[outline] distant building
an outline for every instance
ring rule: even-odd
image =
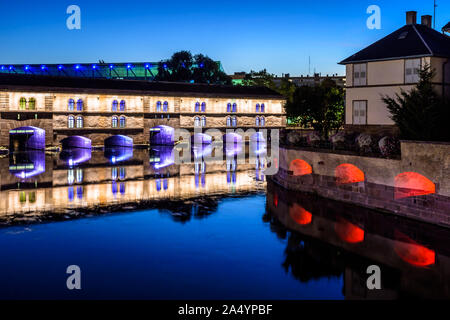
[[[408,91],[415,87],[419,80],[419,69],[428,64],[436,73],[433,81],[436,91],[443,94],[449,94],[450,88],[450,38],[431,28],[431,16],[422,16],[421,25],[416,24],[417,11],[409,11],[407,15],[407,24],[380,40],[339,63],[346,66],[346,107],[345,122],[346,126],[359,131],[376,130],[395,130],[394,123],[386,106],[382,100],[382,96],[394,97],[403,90]]]
[[[346,82],[345,76],[340,76],[336,74],[323,76],[323,75],[317,73],[313,76],[297,76],[291,77],[290,74],[286,74],[281,77],[276,77],[274,80],[275,84],[279,85],[283,79],[287,79],[291,82],[298,86],[312,86],[319,85],[326,79],[330,79],[336,82],[337,86],[344,87]]]

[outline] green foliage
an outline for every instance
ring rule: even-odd
[[[207,56],[200,54],[194,56],[188,51],[180,51],[173,54],[171,58],[166,60],[161,61],[158,67],[158,74],[155,79],[158,81],[183,82],[189,82],[215,84],[222,84],[231,85],[231,78],[222,71],[219,64]]]
[[[268,73],[266,69],[256,72],[252,70],[250,73],[246,74],[242,82],[242,85],[247,86],[264,86],[274,90],[276,89],[276,86],[274,81],[275,75],[273,74]]]
[[[324,81],[321,85],[311,86],[302,86],[297,88],[293,94],[292,99],[287,101],[286,108],[287,117],[291,119],[295,119],[301,126],[310,127],[319,132],[323,138],[327,139],[331,130],[337,130],[343,125],[344,117],[345,101],[343,89],[336,86],[335,81]]]
[[[448,125],[450,105],[443,100],[434,89],[432,83],[434,72],[430,70],[430,66],[425,66],[420,72],[420,80],[416,87],[408,92],[403,90],[393,98],[386,96],[381,97],[391,114],[391,118],[400,130],[400,138],[408,140],[435,141],[450,141],[450,130]]]

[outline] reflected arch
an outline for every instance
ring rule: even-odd
[[[20,179],[25,180],[39,175],[45,172],[45,151],[39,150],[31,150],[25,153],[19,153],[15,155],[10,157],[9,165],[9,169],[10,173]]]
[[[338,166],[335,170],[335,174],[336,182],[338,185],[355,183],[362,182],[365,180],[365,176],[363,171],[354,165],[352,164],[345,163]]]
[[[409,197],[426,195],[430,194],[434,194],[436,190],[435,184],[430,180],[426,177],[418,173],[414,172],[405,172],[400,174],[395,177],[394,186],[394,195],[395,199],[400,199]]]
[[[345,242],[352,244],[359,243],[364,241],[364,235],[365,233],[363,229],[356,225],[342,218],[339,218],[335,223],[335,231],[339,238]]]
[[[173,146],[175,142],[175,138],[174,137],[175,133],[175,129],[169,126],[161,125],[153,127],[150,130],[150,145],[162,145]]]
[[[228,157],[232,157],[237,155],[241,153],[243,149],[243,139],[241,135],[236,133],[227,133],[223,135],[223,146],[225,153]]]
[[[292,171],[294,176],[300,176],[312,174],[312,167],[305,161],[301,159],[296,159],[292,161],[289,166],[289,171]]]
[[[394,246],[394,250],[401,259],[407,263],[416,267],[427,267],[435,264],[436,258],[435,251],[428,248],[418,243],[399,231],[395,230],[395,234],[396,240]]]
[[[9,131],[10,145],[10,151],[38,150],[45,150],[45,130],[43,129],[31,126],[25,126],[13,129]]]
[[[289,209],[289,214],[293,221],[300,225],[307,225],[311,223],[312,221],[312,214],[300,205],[296,203],[294,203]]]
[[[91,149],[89,148],[65,148],[61,151],[60,155],[60,159],[66,163],[69,167],[75,166],[90,160],[91,158]]]
[[[62,148],[65,149],[76,148],[80,148],[91,149],[91,140],[85,137],[81,136],[70,136],[61,140]]]
[[[206,134],[202,133],[194,133],[191,138],[191,142],[193,145],[198,144],[196,145],[205,144],[211,144],[212,142],[212,137]]]
[[[121,135],[114,135],[105,139],[104,144],[105,148],[115,147],[119,147],[132,148],[133,146],[133,139],[127,136]]]

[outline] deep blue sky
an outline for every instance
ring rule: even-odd
[[[142,61],[158,61],[168,57],[177,50],[187,49],[194,53],[205,53],[214,59],[222,61],[225,71],[229,73],[267,68],[272,73],[308,74],[308,56],[311,56],[312,69],[324,74],[338,73],[343,74],[344,68],[336,63],[405,24],[405,10],[417,10],[419,19],[421,14],[433,14],[433,0],[359,0],[329,1],[239,0],[146,1],[138,0],[114,1],[72,0],[74,1],[17,0],[0,2],[1,17],[0,22],[0,64],[27,63],[45,63],[96,62],[100,59],[113,62]],[[369,30],[366,26],[366,8],[373,3],[381,8],[382,21],[381,30]],[[66,9],[71,3],[81,7],[81,30],[67,30],[66,25]],[[436,28],[440,30],[442,26],[450,20],[450,0],[438,0]]]

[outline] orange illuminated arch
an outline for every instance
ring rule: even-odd
[[[311,223],[312,221],[312,214],[301,206],[296,203],[294,203],[289,209],[289,214],[290,216],[297,224],[302,225],[307,225]]]
[[[398,256],[404,261],[411,265],[418,267],[426,267],[435,264],[435,251],[428,248],[419,244],[402,233],[401,233],[396,230],[395,234],[398,241],[395,241],[394,249]]]
[[[408,197],[426,195],[435,193],[435,184],[430,180],[424,176],[415,172],[405,172],[400,174],[395,177],[395,188],[394,193],[395,199],[407,198]]]
[[[294,176],[298,176],[307,175],[312,173],[312,167],[305,161],[300,159],[296,159],[291,162],[289,167],[289,171],[292,171]]]
[[[361,182],[365,180],[365,177],[364,172],[354,165],[350,164],[340,164],[335,170],[336,183],[339,185],[342,184],[347,184]]]
[[[343,218],[339,218],[337,222],[336,220],[335,226],[335,230],[338,236],[344,241],[348,243],[358,243],[364,241],[364,230],[356,225],[351,223]]]

